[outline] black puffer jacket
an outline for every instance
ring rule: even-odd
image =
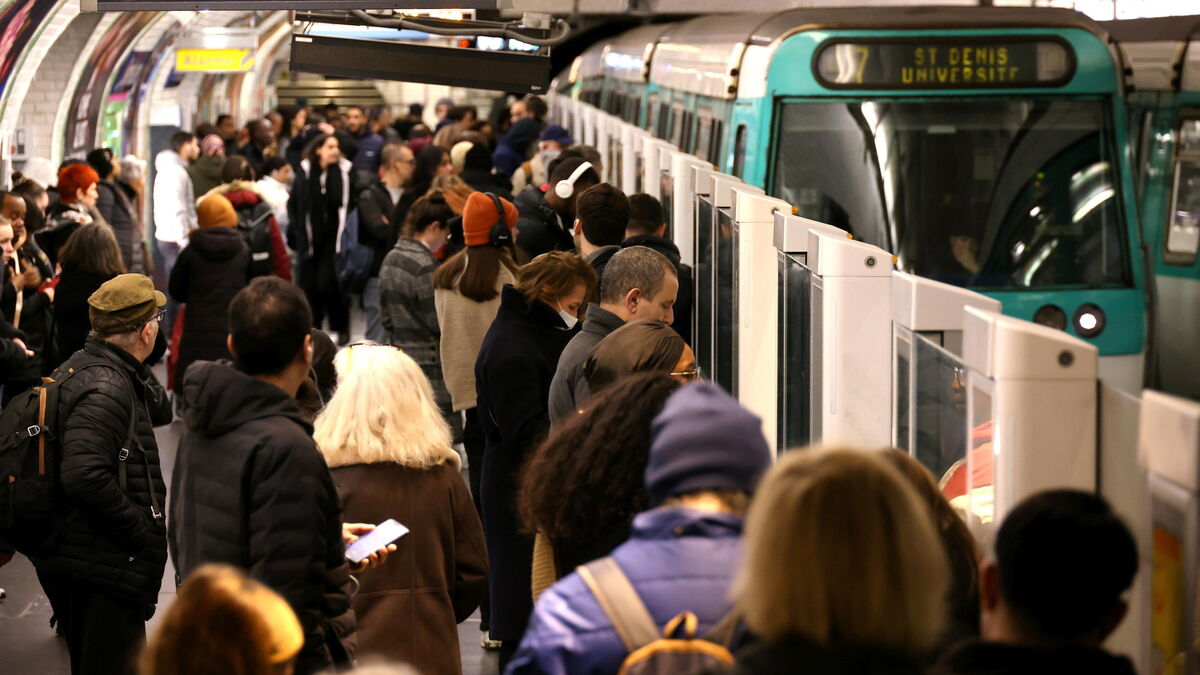
[[[229,306],[234,296],[247,285],[250,266],[250,252],[238,230],[234,228],[215,227],[196,230],[189,236],[189,245],[181,253],[171,273],[168,289],[174,299],[187,305],[174,381],[177,389],[191,363],[196,361],[230,358],[227,347]]]
[[[111,228],[117,240],[124,263],[127,270],[140,273],[143,269],[141,232],[134,200],[136,196],[129,193],[131,189],[111,179],[98,182],[98,198],[96,208]]]
[[[348,571],[341,538],[341,515],[337,492],[326,464],[311,437],[312,427],[302,414],[295,399],[277,387],[242,373],[227,363],[195,362],[183,383],[188,431],[179,447],[171,493],[170,530],[172,556],[181,578],[205,563],[227,563],[247,569],[250,575],[280,593],[296,611],[307,638],[297,665],[297,673],[315,672],[344,657],[336,651],[346,645],[338,639],[353,632]]]
[[[673,310],[674,320],[671,326],[689,344],[693,344],[691,335],[692,325],[694,277],[692,267],[682,263],[679,249],[671,240],[661,236],[647,234],[630,237],[621,243],[621,248],[628,248],[634,246],[645,246],[663,254],[675,267],[678,273],[679,289]]]
[[[75,578],[150,606],[156,604],[167,555],[165,521],[151,516],[151,489],[161,509],[165,503],[166,494],[153,427],[171,422],[172,413],[166,394],[149,369],[122,349],[94,338],[88,338],[84,348],[69,358],[52,376],[61,381],[71,369],[78,371],[61,385],[59,411],[61,448],[60,487],[53,540],[48,550],[34,559],[37,568]],[[119,485],[118,456],[125,443],[134,400],[138,401],[136,431],[143,453],[132,447],[125,462],[127,482],[125,491]]]

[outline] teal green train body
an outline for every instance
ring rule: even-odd
[[[643,27],[591,47],[560,82],[559,91],[626,120],[795,206],[801,215],[849,229],[854,236],[893,251],[904,270],[969,287],[1000,300],[1005,314],[1061,327],[1097,346],[1108,363],[1120,363],[1118,379],[1140,381],[1147,346],[1147,294],[1152,270],[1144,259],[1130,130],[1121,56],[1103,27],[1073,12],[1045,9],[911,8],[901,9],[794,10],[772,14],[705,17],[675,24]],[[971,53],[972,65],[927,62]],[[963,78],[986,80],[972,88]],[[918,75],[934,81],[921,86]]]

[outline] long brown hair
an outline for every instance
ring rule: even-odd
[[[105,277],[113,277],[125,273],[126,271],[115,235],[107,225],[93,223],[80,226],[68,239],[59,253],[59,262],[64,270],[68,269]]]
[[[580,256],[574,253],[561,251],[552,251],[538,256],[520,269],[514,287],[524,295],[528,303],[533,303],[545,292],[556,298],[567,295],[577,286],[581,284],[586,288],[585,297],[590,296],[597,285],[598,281],[595,269]]]
[[[500,246],[485,244],[466,248],[451,257],[435,271],[433,278],[435,289],[456,290],[465,297],[477,302],[489,302],[498,296],[497,281],[502,266],[515,277],[518,270],[512,245]]]

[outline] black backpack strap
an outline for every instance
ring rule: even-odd
[[[126,461],[130,453],[130,448],[135,447],[139,450],[146,472],[146,477],[151,505],[152,518],[160,521],[163,517],[163,512],[160,505],[151,480],[151,474],[147,454],[140,440],[137,436],[136,425],[139,415],[140,400],[138,396],[132,379],[123,367],[118,366],[114,369],[122,375],[128,385],[131,396],[131,412],[126,437],[118,456],[118,477],[121,490],[128,494]]]
[[[609,618],[627,651],[631,653],[644,646],[660,639],[661,635],[657,625],[634,587],[613,558],[606,557],[577,568],[578,573],[596,598],[601,608]]]

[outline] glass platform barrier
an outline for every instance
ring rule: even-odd
[[[1145,459],[1150,474],[1152,543],[1150,548],[1151,568],[1151,608],[1149,638],[1150,672],[1172,675],[1195,675],[1200,672],[1200,591],[1197,584],[1197,573],[1200,563],[1200,403],[1152,391],[1144,391],[1142,398],[1138,451]]]
[[[692,252],[692,263],[694,280],[692,346],[699,366],[703,372],[711,375],[713,371],[713,350],[714,264],[713,221],[715,217],[715,180],[719,173],[711,169],[692,168],[695,207],[693,213],[694,246]]]
[[[612,141],[611,137],[614,120],[620,122],[606,112],[597,112],[596,117],[596,141],[594,147],[601,158],[602,166],[596,168],[603,182],[616,183],[612,170],[614,166],[611,156]]]
[[[992,312],[1001,312],[999,301],[962,288],[895,270],[892,276],[893,356],[893,445],[910,453],[937,477],[942,477],[961,456],[966,443],[966,367],[962,360],[964,307],[969,306]]]
[[[711,225],[713,284],[711,313],[713,318],[713,341],[711,351],[712,368],[707,377],[721,386],[734,397],[738,394],[734,377],[736,354],[735,294],[737,286],[737,239],[733,220],[734,188],[746,185],[738,179],[720,173],[714,179],[714,218]]]
[[[644,137],[649,137],[644,131],[631,124],[624,124],[621,128],[620,151],[620,171],[612,174],[619,177],[622,191],[629,195],[640,193],[640,182],[638,158],[640,152],[640,145]]]
[[[681,253],[682,262],[691,265],[691,254],[695,247],[696,230],[689,225],[694,223],[695,200],[693,196],[694,184],[693,169],[710,169],[711,165],[693,155],[676,150],[670,153],[670,160],[667,166],[668,174],[664,179],[664,197],[662,203],[663,209],[671,211],[670,221],[671,225],[669,234]],[[670,198],[666,198],[668,181]]]
[[[774,226],[776,213],[791,214],[792,206],[782,200],[764,195],[760,189],[747,185],[733,187],[734,196],[733,219],[736,245],[734,301],[733,314],[735,326],[733,383],[742,404],[761,417],[765,436],[775,449],[777,434],[778,308],[778,287],[773,267],[762,262],[771,260],[774,255]]]
[[[1015,503],[1043,489],[1069,487],[1092,491],[1096,490],[1097,452],[1097,400],[1098,350],[1092,345],[1056,329],[965,306],[963,361],[967,368],[967,444],[961,457],[939,481],[945,496],[967,516],[967,521],[986,551],[990,545],[994,527]]]
[[[814,331],[814,322],[817,318],[814,308],[814,297],[820,305],[821,282],[808,267],[810,232],[817,231],[848,238],[850,234],[837,227],[806,218],[776,211],[774,220],[773,243],[778,262],[776,277],[778,309],[777,336],[777,405],[775,446],[780,450],[799,448],[818,441],[821,436],[820,422],[819,381],[815,374],[813,351],[820,352],[819,328]]]

